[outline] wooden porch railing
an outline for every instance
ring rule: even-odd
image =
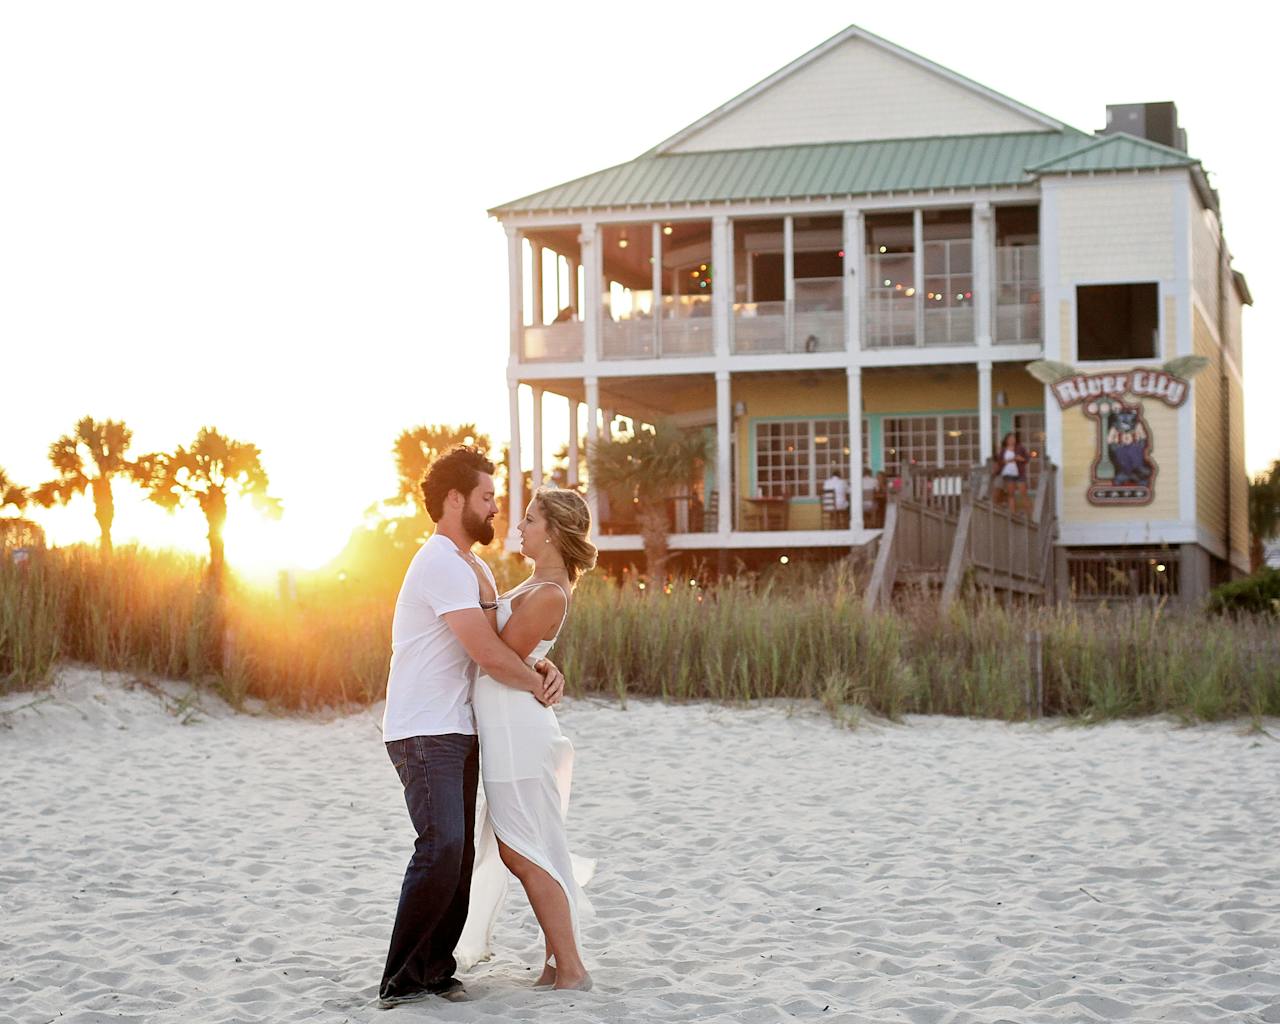
[[[975,469],[971,485],[965,492],[942,594],[942,609],[947,609],[958,596],[966,570],[972,570],[977,585],[1046,599],[1052,594],[1053,546],[1057,534],[1056,511],[1057,468],[1046,459],[1042,467],[1030,516],[1012,512],[1005,503],[995,501],[991,494],[991,478],[983,468]]]
[[[993,500],[989,470],[981,465],[968,470],[933,469],[905,474],[901,491],[890,497],[873,572],[863,599],[868,611],[888,605],[899,579],[941,586],[943,610],[956,600],[967,571],[973,570],[976,583],[992,589],[1020,593],[1044,599],[1052,595],[1053,545],[1056,538],[1056,466],[1044,461],[1030,514],[1011,512],[1004,503]]]

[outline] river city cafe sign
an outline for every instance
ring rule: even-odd
[[[1068,365],[1043,361],[1027,369],[1047,384],[1062,411],[1078,408],[1093,424],[1095,444],[1086,491],[1087,502],[1099,506],[1147,505],[1153,500],[1159,467],[1154,457],[1155,440],[1144,414],[1143,399],[1157,401],[1173,408],[1183,405],[1189,393],[1189,379],[1201,365],[1178,366],[1187,376],[1181,376],[1169,367],[1081,374]]]

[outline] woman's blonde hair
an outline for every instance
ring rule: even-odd
[[[547,521],[550,537],[562,556],[571,584],[576,582],[580,575],[595,566],[597,559],[597,548],[590,542],[591,517],[587,503],[578,491],[549,487],[540,487],[533,496],[538,508]]]

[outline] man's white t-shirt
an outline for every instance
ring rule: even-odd
[[[406,573],[396,604],[392,628],[392,653],[383,723],[383,740],[388,742],[413,736],[455,733],[474,735],[476,731],[470,696],[476,667],[442,616],[450,612],[479,607],[479,586],[472,568],[464,561],[454,543],[437,532],[425,542],[414,557]],[[484,573],[494,582],[488,566],[481,562]]]
[[[849,509],[849,484],[840,476],[833,475],[824,481],[822,490],[834,492],[834,508],[841,511]]]

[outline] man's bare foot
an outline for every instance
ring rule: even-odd
[[[584,971],[578,975],[572,975],[565,971],[559,971],[554,987],[558,991],[572,990],[577,991],[590,991],[593,983],[589,974]]]
[[[557,979],[557,971],[555,967],[549,963],[546,963],[541,974],[534,983],[534,988],[548,988],[553,987]]]

